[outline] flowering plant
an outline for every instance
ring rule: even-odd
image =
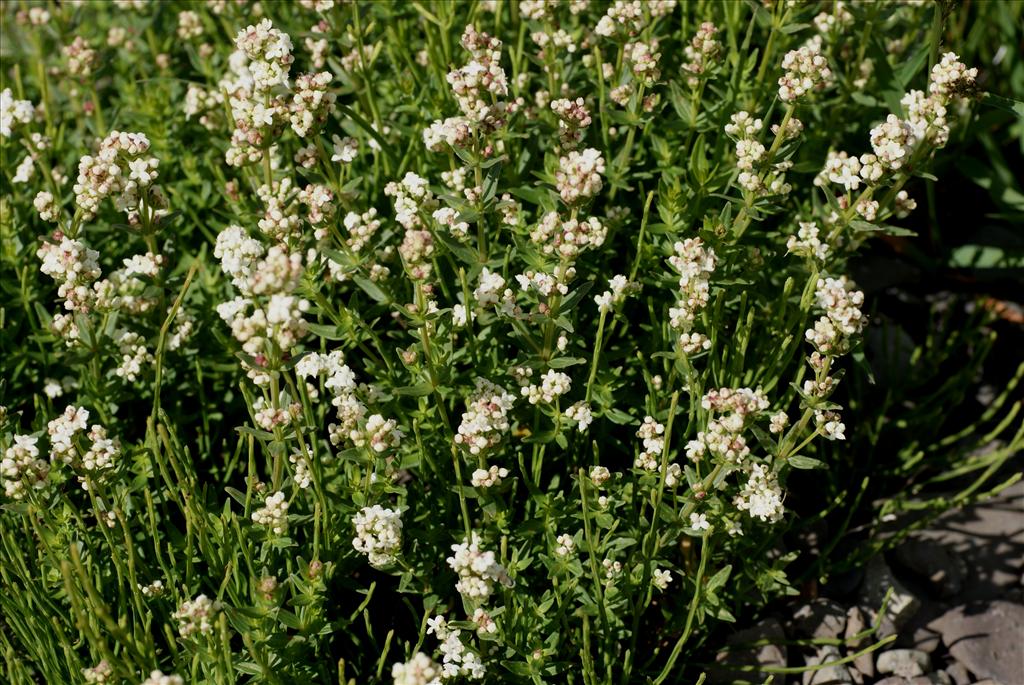
[[[535,683],[685,682],[701,673],[686,658],[715,627],[793,590],[787,568],[796,555],[773,552],[794,520],[794,472],[836,473],[856,429],[843,406],[845,375],[863,379],[867,297],[850,276],[850,261],[873,236],[903,236],[922,178],[984,104],[1020,107],[984,90],[984,69],[958,57],[956,23],[942,4],[589,2],[372,3],[118,0],[5,7],[2,104],[4,316],[2,577],[5,671],[12,682],[378,682],[423,685],[462,680]]]

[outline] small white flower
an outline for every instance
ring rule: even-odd
[[[690,514],[689,519],[691,528],[698,531],[705,531],[710,529],[710,525],[705,514],[701,513],[701,515],[695,512]]]

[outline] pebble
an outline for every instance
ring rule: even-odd
[[[954,607],[928,625],[941,634],[943,643],[948,647],[951,655],[979,679],[991,679],[1006,683],[1019,684],[1024,682],[1024,661],[1021,657],[1021,637],[1024,633],[1024,605],[1007,601],[1000,600],[991,602],[977,602]]]
[[[909,680],[909,685],[953,685],[952,679],[942,670],[922,676],[915,677]]]
[[[770,644],[745,649],[741,648],[721,651],[716,655],[716,665],[709,671],[709,682],[714,683],[730,683],[739,678],[763,683],[768,677],[768,673],[752,671],[740,671],[735,667],[744,666],[764,666],[787,667],[788,657],[787,647],[783,644],[787,637],[780,623],[774,618],[766,618],[747,629],[739,631],[730,636],[727,641],[729,645],[738,645],[765,640]],[[774,681],[779,681],[777,674]]]
[[[870,608],[873,615],[881,606],[887,592],[892,587],[892,592],[887,609],[879,630],[875,636],[878,640],[898,633],[901,628],[908,623],[920,607],[920,601],[896,579],[883,557],[879,555],[870,560],[862,588],[862,601]]]
[[[846,626],[847,618],[845,609],[835,601],[825,598],[819,598],[800,607],[794,614],[793,628],[796,634],[801,637],[836,639],[843,633]]]
[[[852,684],[854,680],[845,664],[838,664],[812,671],[803,672],[803,685],[831,685]],[[806,662],[808,666],[813,666],[842,659],[842,656],[836,646],[827,645],[818,649],[815,655],[807,658]]]
[[[908,678],[924,675],[930,671],[930,659],[927,653],[918,650],[904,649],[895,649],[882,652],[878,655],[876,666],[879,673],[888,674],[889,673]]]
[[[945,671],[955,685],[970,685],[972,679],[966,667],[958,662],[954,662],[945,669]]]
[[[966,564],[961,558],[953,555],[948,548],[937,540],[923,538],[909,540],[895,549],[894,556],[897,563],[925,583],[937,595],[944,598],[956,596],[960,593],[966,572]]]
[[[863,612],[855,606],[849,609],[847,613],[846,627],[844,636],[849,654],[866,647],[867,638],[853,640],[854,637],[868,628]],[[867,678],[875,677],[874,659],[872,653],[859,656],[851,662],[855,671]]]

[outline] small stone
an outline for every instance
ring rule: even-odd
[[[912,678],[907,681],[909,685],[952,685],[952,679],[943,671],[938,671],[932,673]]]
[[[906,678],[921,676],[929,672],[931,668],[930,659],[927,653],[918,650],[902,649],[895,649],[882,652],[878,655],[876,666],[879,673],[887,674],[891,673]]]
[[[896,579],[882,556],[876,556],[869,562],[862,590],[862,599],[871,609],[871,613],[875,614],[881,606],[887,592],[892,589],[886,612],[875,639],[884,638],[897,633],[910,620],[920,607],[920,601]]]
[[[964,665],[957,662],[955,662],[947,667],[945,671],[955,685],[970,685],[971,679],[969,672]]]
[[[910,539],[895,549],[894,556],[898,564],[927,584],[934,593],[940,597],[951,597],[959,594],[967,571],[965,561],[953,554],[937,540],[925,538],[921,539]]]
[[[857,607],[851,607],[847,613],[844,637],[849,653],[854,653],[866,646],[866,638],[854,639],[855,636],[865,631],[867,627],[863,612]],[[860,656],[852,661],[853,670],[867,678],[875,677],[874,659],[872,654],[868,653]]]
[[[890,676],[876,682],[875,685],[908,685],[908,680],[904,678],[897,676]]]
[[[836,639],[841,635],[846,625],[846,612],[841,605],[827,598],[819,598],[800,607],[794,615],[794,632],[801,637]]]
[[[803,685],[833,685],[850,684],[854,682],[848,668],[843,664],[838,664],[811,671],[806,671],[803,675]],[[808,666],[816,666],[822,664],[841,660],[842,656],[837,647],[830,645],[820,647],[816,655],[807,658],[806,662]]]
[[[955,607],[928,625],[941,634],[943,643],[948,647],[951,655],[977,677],[983,679],[987,678],[1013,684],[1024,683],[1024,661],[1021,657],[1021,636],[1024,632],[1024,605],[1001,600],[990,602],[976,602]]]
[[[730,683],[739,678],[763,683],[768,677],[768,673],[753,671],[741,671],[736,667],[747,666],[760,666],[783,667],[787,666],[788,657],[785,642],[786,636],[780,623],[775,618],[767,618],[744,630],[739,631],[728,638],[727,643],[738,648],[719,651],[716,657],[716,665],[709,671],[709,682],[714,683]],[[743,648],[742,644],[766,641],[768,644]]]

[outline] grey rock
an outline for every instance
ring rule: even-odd
[[[967,570],[965,561],[954,555],[938,540],[922,537],[909,540],[896,548],[894,555],[896,562],[928,585],[935,594],[941,597],[951,597],[960,593]]]
[[[907,681],[909,685],[952,685],[952,679],[943,671],[936,672],[911,678]]]
[[[858,651],[866,646],[867,638],[853,639],[857,635],[861,633],[868,628],[863,612],[855,606],[848,609],[844,638],[847,644],[848,651],[852,653]],[[873,655],[869,653],[860,656],[852,661],[853,671],[867,678],[873,678],[875,674],[874,661]]]
[[[908,623],[920,607],[920,601],[897,580],[882,556],[875,556],[868,564],[865,578],[861,590],[861,599],[871,610],[869,615],[875,616],[890,587],[893,591],[876,638],[884,638],[897,633],[902,627]]]
[[[842,606],[832,600],[825,598],[818,598],[800,607],[794,614],[793,627],[795,634],[802,637],[836,639],[843,633],[846,626],[846,611]]]
[[[1013,684],[1024,683],[1024,659],[1021,648],[1021,637],[1024,633],[1024,605],[1006,601],[976,602],[952,608],[930,624],[941,636],[951,655],[977,677],[983,679],[987,678]]]
[[[964,665],[957,662],[955,662],[947,667],[945,671],[955,685],[970,685],[971,679],[969,672]]]
[[[878,655],[876,665],[878,672],[885,674],[893,674],[908,678],[925,675],[931,670],[930,658],[927,653],[918,650],[904,649],[895,649],[882,652]]]
[[[1005,685],[999,681],[991,679],[984,679],[986,680],[977,681],[974,685]]]
[[[722,650],[716,656],[716,664],[709,672],[709,682],[714,683],[730,683],[739,678],[754,682],[764,682],[770,674],[758,671],[744,671],[737,667],[758,666],[785,667],[788,661],[787,647],[783,644],[787,637],[780,623],[775,618],[767,618],[746,629],[737,632],[728,638],[727,643],[736,649]],[[746,648],[742,645],[766,640],[768,644]]]
[[[949,609],[951,605],[930,601],[924,601],[920,609],[901,630],[894,647],[916,649],[932,654],[941,646],[941,635],[929,624]]]
[[[876,682],[875,685],[907,685],[909,681],[905,678],[897,676],[890,676]]]
[[[837,685],[850,684],[854,682],[849,670],[845,664],[838,664],[811,671],[804,672],[802,681],[804,685]],[[843,659],[837,647],[830,645],[819,648],[816,654],[806,659],[807,666],[815,666]]]
[[[980,599],[1002,599],[1013,589],[1019,589],[1024,566],[1024,479],[1014,484],[988,500],[944,514],[929,525],[927,529],[914,534],[914,540],[927,540],[939,544],[952,556],[963,560],[968,569],[957,602],[967,602]]]

